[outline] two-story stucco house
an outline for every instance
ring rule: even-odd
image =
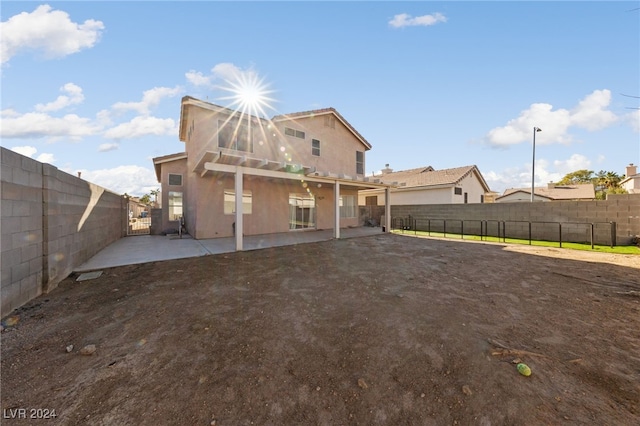
[[[266,119],[246,114],[187,96],[182,99],[179,138],[185,145],[185,152],[153,158],[157,177],[162,189],[162,229],[177,228],[179,219],[183,217],[187,232],[196,239],[203,239],[236,236],[236,249],[242,250],[242,236],[321,229],[333,229],[335,238],[339,238],[341,228],[358,226],[362,223],[358,215],[358,190],[375,188],[388,192],[390,185],[365,177],[365,154],[372,146],[335,109],[331,108],[278,116]]]
[[[476,165],[437,170],[430,166],[400,171],[393,171],[387,164],[378,177],[380,181],[389,183],[394,182],[394,186],[390,194],[390,205],[454,204],[467,203],[485,203],[485,194],[490,193],[490,189]],[[377,189],[361,191],[359,195],[359,205],[383,205],[385,201],[384,192]]]

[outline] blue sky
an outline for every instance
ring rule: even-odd
[[[532,127],[543,129],[536,136],[536,185],[544,185],[578,169],[613,171],[623,176],[627,164],[640,162],[640,1],[435,2],[363,1],[356,2],[22,2],[1,1],[1,145],[42,161],[119,193],[142,195],[158,187],[151,158],[185,150],[177,135],[181,97],[187,95],[226,106],[225,80],[241,74],[261,78],[274,100],[267,116],[334,107],[374,146],[366,155],[366,174],[376,173],[387,164],[396,171],[431,165],[435,170],[477,164],[492,190],[500,192],[512,187],[531,187]]]

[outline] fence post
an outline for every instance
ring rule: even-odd
[[[559,247],[562,248],[562,224],[560,223],[558,223],[559,227]]]
[[[592,222],[590,225],[590,234],[591,248],[593,251],[594,247],[594,225]]]
[[[443,219],[443,237],[446,238],[446,219]]]
[[[464,220],[461,220],[461,239],[464,239]]]
[[[528,222],[528,233],[529,241],[529,245],[531,245],[532,241],[532,234],[531,229],[532,225],[531,222]]]
[[[431,233],[430,228],[430,219],[427,219],[428,223],[428,231],[427,229],[428,233],[428,236],[430,236],[430,231]]]
[[[616,244],[617,246],[616,235],[616,222],[610,222],[611,226],[611,248],[613,248]]]

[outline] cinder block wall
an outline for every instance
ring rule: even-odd
[[[1,268],[2,272],[0,317],[4,317],[11,311],[37,296],[54,288],[78,266],[86,261],[103,248],[125,235],[127,226],[126,201],[123,197],[62,171],[51,165],[41,163],[1,147],[1,237]]]
[[[10,311],[42,293],[43,270],[42,266],[43,256],[43,224],[42,163],[0,147],[1,151],[1,192],[0,201],[1,205],[0,236],[1,256],[0,261],[1,277],[0,300],[0,317],[4,317]]]
[[[640,235],[640,194],[610,195],[606,201],[557,201],[553,202],[519,203],[455,204],[391,206],[392,218],[405,218],[409,216],[418,221],[418,227],[422,227],[431,219],[432,230],[438,231],[437,227],[442,228],[442,222],[438,223],[438,219],[447,219],[448,232],[459,232],[459,224],[455,225],[454,220],[464,220],[465,233],[480,230],[480,221],[496,221],[489,224],[490,230],[494,232],[498,221],[507,221],[507,235],[525,237],[528,233],[528,222],[564,222],[562,231],[564,240],[589,241],[590,228],[568,223],[598,223],[595,227],[595,237],[597,243],[607,244],[610,239],[610,229],[609,222],[616,222],[616,240],[619,245],[629,244],[634,236]],[[535,224],[534,234],[536,238],[558,241],[558,229],[556,225],[545,225]]]

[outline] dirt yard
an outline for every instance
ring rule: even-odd
[[[2,424],[181,425],[280,425],[303,424],[336,425],[542,425],[571,424],[628,425],[640,423],[640,256],[611,255],[574,251],[381,234],[382,235],[106,269],[99,278],[78,282],[70,276],[55,291],[39,298],[3,320],[1,372]],[[531,377],[522,376],[515,367],[520,360],[532,369]],[[79,353],[88,345],[96,345],[91,356]]]

